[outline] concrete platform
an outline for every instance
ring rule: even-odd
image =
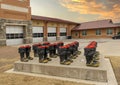
[[[85,62],[85,58],[82,53],[78,58],[74,60],[74,62],[70,65],[61,65],[59,62],[59,58],[53,58],[52,61],[49,62],[45,64],[41,63],[38,62],[38,58],[34,58],[34,60],[29,60],[31,61],[27,62],[16,61],[14,65],[14,71],[18,72],[22,72],[38,74],[46,75],[51,76],[67,78],[77,79],[82,80],[96,82],[107,84],[110,83],[109,85],[117,85],[117,83],[113,72],[110,64],[109,60],[105,61],[107,60],[103,57],[105,56],[100,55],[100,61],[99,59],[100,65],[99,67],[87,67],[85,63],[86,61]]]

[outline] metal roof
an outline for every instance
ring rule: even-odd
[[[111,19],[107,19],[105,20],[101,20],[88,22],[81,23],[81,24],[73,28],[73,30],[80,30],[93,29],[104,28],[108,28],[119,27],[119,25],[117,25],[113,24],[112,20]]]
[[[79,23],[66,20],[59,19],[57,18],[53,18],[40,16],[32,15],[31,19],[34,20],[39,20],[48,21],[57,22],[64,23],[75,24],[79,24]]]

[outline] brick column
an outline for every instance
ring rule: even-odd
[[[71,29],[69,24],[66,29],[67,29],[67,36],[66,34],[67,37],[71,36]]]
[[[57,24],[56,31],[56,40],[60,40],[60,28],[59,24]]]
[[[47,41],[48,34],[47,29],[48,28],[47,23],[49,23],[45,21],[44,23],[43,32],[43,41]]]

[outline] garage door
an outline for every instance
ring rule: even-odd
[[[21,26],[6,26],[6,45],[14,45],[23,44],[23,27]]]
[[[44,41],[43,40],[43,27],[33,27],[33,43],[38,42]]]
[[[67,32],[66,34],[66,28],[60,28],[60,40],[63,40],[67,38],[66,36]]]
[[[56,28],[54,27],[48,27],[48,41],[56,41]]]

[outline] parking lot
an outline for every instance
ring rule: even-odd
[[[64,82],[56,80],[47,79],[48,82],[46,82],[44,78],[31,77],[22,75],[11,74],[3,73],[3,72],[12,68],[13,68],[13,63],[18,60],[19,60],[19,55],[17,50],[19,46],[20,45],[16,46],[6,46],[0,47],[0,84],[5,85],[19,85],[23,84],[24,85],[28,85],[33,83],[34,85],[39,85],[39,84],[44,85],[42,84],[47,85],[68,85],[68,84],[71,85],[79,85],[77,84],[73,82],[72,82],[69,84],[69,82],[65,82],[64,80]],[[71,40],[66,40],[63,42],[68,43],[74,41],[78,41],[80,42],[80,46],[79,48],[83,53],[83,48],[89,43],[94,40],[98,42],[98,46],[97,49],[100,53],[106,57],[110,58],[110,60],[112,64],[117,80],[120,85],[120,77],[119,73],[120,69],[120,61],[119,63],[120,59],[120,40],[104,39],[86,39],[88,40],[81,39],[77,40],[79,39],[73,39]],[[40,82],[38,83],[35,84],[35,82]],[[14,78],[15,76],[15,80]],[[81,85],[83,85],[82,83]],[[33,81],[30,81],[31,80]],[[49,84],[50,83],[52,84]]]

